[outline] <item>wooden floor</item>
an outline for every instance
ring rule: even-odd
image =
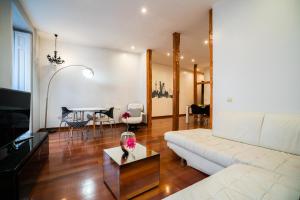
[[[44,167],[31,194],[31,199],[38,200],[75,200],[79,199],[90,200],[94,199],[101,200],[108,199],[106,200],[114,199],[110,192],[103,183],[102,174],[102,152],[104,148],[114,147],[119,145],[119,140],[121,132],[125,131],[125,127],[121,126],[112,130],[106,127],[105,130],[93,137],[92,131],[90,131],[88,140],[83,140],[81,137],[75,138],[69,143],[65,140],[62,132],[60,139],[58,133],[51,134],[49,138],[49,160]],[[171,150],[167,148],[166,143],[163,138],[163,134],[172,129],[171,118],[165,119],[157,119],[153,120],[153,125],[152,129],[142,128],[135,132],[138,142],[151,148],[161,154],[160,186],[142,194],[133,199],[161,199],[194,183],[206,177],[206,175],[190,167],[180,165],[180,158],[174,154]],[[184,122],[184,117],[180,117],[180,129],[187,129],[199,127],[193,123],[187,126]]]

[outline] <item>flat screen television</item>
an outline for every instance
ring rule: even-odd
[[[30,108],[31,94],[27,92],[19,91],[8,89],[0,88],[0,149],[10,143],[14,142],[15,139],[29,130],[30,118]]]

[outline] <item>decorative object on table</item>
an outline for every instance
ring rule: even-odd
[[[65,69],[73,67],[78,67],[82,68],[82,72],[84,76],[88,78],[92,78],[94,74],[94,72],[92,68],[82,65],[69,65],[60,68],[56,70],[50,78],[49,82],[48,83],[46,94],[45,112],[45,120],[44,127],[46,130],[47,126],[47,121],[48,101],[49,91],[52,81],[56,74]]]
[[[126,119],[125,120],[127,127],[127,133],[129,128],[128,123],[128,118],[131,117],[130,113],[128,112],[124,112],[122,115],[122,119]]]
[[[133,151],[136,145],[136,138],[134,133],[132,132],[130,132],[126,131],[121,134],[120,141],[120,145],[122,150],[124,154],[123,155],[124,158],[127,158],[129,154],[129,151]]]
[[[52,56],[48,54],[47,57],[48,61],[52,64],[57,65],[63,64],[65,61],[60,58],[62,57],[58,56],[58,53],[56,49],[57,37],[59,36],[56,34],[54,34],[55,38],[55,46],[54,55]]]

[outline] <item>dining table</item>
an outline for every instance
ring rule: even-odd
[[[95,133],[96,127],[96,113],[99,112],[108,111],[108,108],[100,107],[77,107],[73,108],[67,108],[75,114],[80,113],[82,121],[84,118],[84,113],[87,112],[94,113],[92,114],[93,118],[93,129]]]

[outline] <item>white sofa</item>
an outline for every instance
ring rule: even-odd
[[[218,177],[226,177],[231,173],[236,173],[243,177],[247,177],[247,169],[251,167],[252,174],[259,176],[261,170],[273,177],[278,177],[286,182],[281,184],[281,187],[286,189],[280,193],[287,199],[295,199],[299,200],[300,192],[300,115],[291,115],[256,113],[230,113],[228,112],[219,114],[214,125],[214,130],[196,129],[190,130],[166,132],[165,137],[167,144],[174,152],[187,161],[187,165],[214,176],[212,176],[171,196],[166,199],[192,199],[194,198],[181,198],[186,193],[197,193],[202,197],[194,199],[207,199],[206,197],[213,199],[217,199],[218,191],[212,192],[207,196],[203,189],[210,186],[208,182],[216,182]],[[236,191],[247,199],[272,199],[271,196],[277,194],[271,192],[277,184],[273,181],[272,187],[259,187],[256,178],[244,180],[245,184],[262,190],[264,195],[259,198],[255,198],[246,192],[234,188],[231,183],[226,187],[227,183],[222,186],[222,192],[227,187],[229,198],[231,194],[233,199],[243,199],[235,196],[232,191]],[[261,184],[268,184],[270,180],[267,178],[260,181]],[[225,197],[220,199],[226,199]]]

